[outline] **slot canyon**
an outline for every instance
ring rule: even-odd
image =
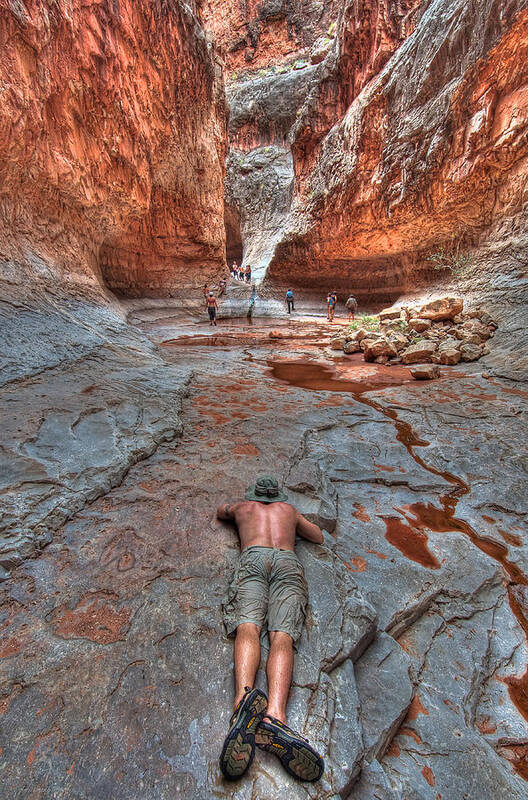
[[[528,788],[528,0],[0,0],[0,734],[1,796],[7,800],[283,800],[524,800]],[[221,612],[240,551],[236,527],[217,517],[217,507],[240,497],[263,474],[275,475],[294,508],[323,530],[323,542],[296,542],[310,592],[288,701],[288,724],[323,754],[325,771],[317,782],[294,781],[274,755],[258,748],[249,769],[236,783],[224,779],[218,762],[234,706],[233,649]],[[268,642],[265,636],[255,685],[266,691]],[[217,320],[207,315],[206,300],[217,298]],[[350,293],[357,299],[357,313],[344,306]],[[326,298],[337,292],[335,315]]]

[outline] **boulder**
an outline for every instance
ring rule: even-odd
[[[440,377],[440,368],[435,364],[424,364],[414,367],[410,371],[412,376],[417,380],[428,380],[435,379]]]
[[[422,319],[439,320],[452,320],[456,315],[461,313],[463,309],[463,302],[462,298],[448,297],[444,297],[430,302],[421,307],[416,315]]]
[[[461,360],[465,362],[469,362],[477,360],[483,355],[484,348],[481,344],[477,344],[466,342],[460,346]]]
[[[281,339],[286,337],[285,333],[279,330],[271,330],[269,333],[269,338],[272,339]]]
[[[330,342],[330,348],[333,350],[343,350],[346,344],[346,337],[343,335],[333,336]]]
[[[446,365],[454,365],[458,363],[461,359],[461,351],[455,348],[449,347],[447,348],[443,348],[439,351],[438,356],[438,363]]]
[[[352,340],[346,342],[342,348],[345,354],[352,354],[361,351],[360,343],[356,340]]]
[[[379,314],[380,323],[384,323],[389,322],[393,320],[399,320],[401,317],[402,308],[397,308],[392,307],[382,310]]]
[[[418,332],[423,332],[430,328],[432,324],[430,319],[411,318],[408,323],[408,327]]]
[[[412,364],[417,363],[430,362],[432,354],[436,351],[437,347],[436,343],[425,340],[423,340],[412,345],[401,353],[402,361],[405,364]]]
[[[387,339],[380,339],[378,340],[366,339],[361,343],[365,360],[371,362],[378,359],[379,357],[383,357],[387,360],[391,357],[396,357],[398,354],[395,345]]]

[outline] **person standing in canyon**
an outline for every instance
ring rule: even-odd
[[[235,707],[220,758],[220,767],[225,777],[232,780],[242,777],[253,761],[256,746],[275,754],[289,774],[298,780],[315,781],[322,777],[325,762],[307,740],[286,725],[286,709],[294,665],[294,644],[301,635],[308,596],[303,567],[294,551],[296,534],[311,542],[322,544],[324,540],[321,529],[301,515],[290,503],[274,477],[262,475],[246,492],[244,500],[224,503],[217,510],[218,519],[236,523],[240,540],[241,553],[223,609],[224,621],[228,635],[235,634],[234,659],[235,687]],[[261,657],[260,634],[268,631],[270,647],[266,668],[269,698],[254,684]]]
[[[246,282],[249,283],[251,282],[251,266],[249,265],[247,265],[246,270]]]
[[[332,322],[334,318],[335,311],[335,307],[337,302],[337,295],[334,291],[328,294],[327,298],[328,320]]]
[[[210,326],[217,326],[216,315],[218,307],[217,301],[212,291],[209,291],[207,298],[207,308],[210,321]]]
[[[218,297],[220,298],[225,292],[227,283],[225,279],[221,279],[219,282],[219,290]]]
[[[358,304],[356,298],[351,294],[350,294],[345,304],[348,312],[348,322],[354,321],[354,316],[358,309]]]
[[[292,289],[291,288],[287,290],[286,295],[286,300],[288,309],[288,313],[291,313],[291,310],[295,310],[294,305],[294,294]]]

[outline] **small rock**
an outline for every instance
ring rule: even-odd
[[[456,336],[459,340],[465,343],[480,344],[481,340],[478,334],[469,331],[463,327],[457,329]]]
[[[424,364],[418,366],[411,369],[411,375],[417,380],[429,380],[438,378],[440,375],[440,368],[435,364]]]
[[[285,334],[281,331],[277,330],[273,330],[269,332],[269,338],[272,339],[278,339],[285,338]]]
[[[463,330],[466,330],[473,334],[475,334],[479,337],[481,341],[485,341],[490,338],[490,330],[486,324],[477,319],[470,319],[463,324]]]
[[[425,331],[431,327],[431,320],[427,319],[415,318],[411,318],[408,323],[408,326],[412,329],[418,332],[422,332]]]

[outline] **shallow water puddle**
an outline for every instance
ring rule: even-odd
[[[316,391],[325,391],[358,394],[414,382],[409,369],[405,367],[397,366],[388,367],[381,365],[364,363],[362,353],[345,359],[339,358],[335,359],[332,365],[315,361],[271,359],[267,361],[272,376],[277,380],[296,387]]]

